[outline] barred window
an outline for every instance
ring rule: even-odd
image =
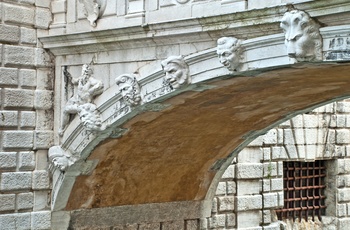
[[[296,219],[296,218],[308,220],[311,216],[313,221],[316,215],[321,221],[321,215],[325,215],[326,206],[325,205],[325,185],[326,169],[324,161],[304,162],[292,161],[294,162],[284,162],[283,166],[284,170],[283,174],[284,176],[284,208],[276,210],[277,215],[279,220],[290,218]]]

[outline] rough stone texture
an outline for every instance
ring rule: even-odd
[[[11,172],[7,173],[2,173],[1,176],[0,190],[4,191],[19,190],[28,189],[32,188],[32,173],[28,172]]]
[[[31,215],[31,228],[34,229],[50,229],[51,223],[51,212],[49,211],[41,211],[39,212],[32,212]]]
[[[4,106],[7,108],[13,108],[20,107],[25,109],[29,109],[33,108],[34,104],[34,91],[30,90],[10,89],[6,89],[5,92],[4,102]]]
[[[0,85],[6,85],[13,86],[17,86],[18,84],[17,69],[13,68],[8,68],[0,67]]]
[[[47,189],[49,188],[49,174],[47,170],[37,170],[33,172],[32,188],[36,190]]]
[[[15,152],[0,152],[0,170],[9,169],[15,169],[17,164],[17,153]]]
[[[14,194],[0,194],[0,211],[4,211],[15,210],[15,199],[16,195]]]
[[[28,152],[19,152],[19,163],[18,165],[20,170],[24,171],[27,170],[33,170],[35,167],[35,161],[34,152],[32,151]]]
[[[19,149],[17,148],[24,149],[31,149],[33,146],[34,137],[33,136],[33,131],[4,131],[3,134],[3,146],[4,148],[8,148]]]
[[[23,193],[17,194],[17,198],[16,203],[17,201],[17,206],[16,206],[18,210],[25,209],[32,209],[34,204],[34,198],[33,193],[29,192],[30,193]]]

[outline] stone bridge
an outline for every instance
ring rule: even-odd
[[[298,1],[294,3],[287,1],[268,1],[261,3],[254,1],[148,1],[140,0],[124,3],[103,0],[99,1],[71,1],[62,6],[60,1],[54,1],[52,7],[54,20],[48,33],[40,36],[40,43],[55,56],[55,145],[49,151],[53,181],[51,197],[52,223],[54,230],[65,227],[78,228],[122,226],[144,223],[159,223],[182,220],[199,220],[211,216],[212,202],[219,182],[225,171],[237,154],[256,138],[267,133],[270,129],[298,115],[306,113],[326,104],[350,97],[350,4],[347,0],[325,1]]]

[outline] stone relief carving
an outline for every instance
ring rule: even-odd
[[[72,84],[77,86],[76,92],[74,94],[67,102],[64,108],[62,118],[61,127],[59,131],[60,135],[63,135],[63,133],[67,127],[70,119],[70,115],[81,113],[80,118],[82,118],[82,115],[86,116],[86,109],[88,107],[81,107],[86,104],[92,103],[94,97],[102,93],[104,89],[103,83],[99,80],[95,79],[93,76],[93,72],[89,64],[84,64],[82,68],[82,73],[80,77],[76,78],[72,77],[66,69],[63,74],[70,80]],[[90,118],[96,116],[96,110],[94,110],[90,116],[87,116],[90,120]],[[90,124],[88,121],[86,124]],[[94,120],[98,120],[97,118]]]
[[[123,74],[116,78],[116,83],[118,86],[124,100],[127,105],[131,106],[135,106],[139,105],[142,101],[141,96],[141,92],[140,87],[136,79],[136,76],[132,74]]]
[[[98,18],[102,15],[104,10],[106,6],[106,0],[79,0],[84,6],[84,12],[87,19],[90,23],[91,26],[95,27],[97,24],[96,22]]]
[[[80,106],[78,107],[80,108],[79,115],[80,119],[84,126],[87,131],[91,131],[93,132],[98,131],[102,131],[106,128],[102,123],[102,121],[100,113],[97,109],[96,105],[95,105],[91,103],[87,103]]]
[[[191,83],[191,79],[189,71],[189,67],[182,56],[178,56],[171,56],[161,62],[161,64],[165,73],[164,82],[164,84],[168,86],[172,89],[177,89],[181,87],[182,86],[187,85]]]
[[[306,12],[299,10],[291,10],[293,11],[286,12],[281,20],[280,27],[284,30],[285,36],[285,44],[287,48],[288,56],[294,58],[298,61],[305,61],[322,60],[322,38],[320,34],[319,29],[320,25],[315,22]]]
[[[241,40],[233,37],[222,37],[217,40],[217,53],[221,64],[222,64],[231,71],[237,71],[241,63],[243,49],[241,45]]]
[[[69,153],[65,151],[59,146],[53,146],[48,150],[49,164],[49,168],[52,173],[56,168],[63,172],[67,170],[66,169],[72,165],[76,162],[76,159]]]
[[[325,53],[325,56],[326,60],[350,60],[350,36],[348,37],[340,37],[334,38],[329,41],[329,51]]]

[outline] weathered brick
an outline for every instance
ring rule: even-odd
[[[36,28],[43,29],[48,29],[49,26],[52,20],[52,18],[50,10],[51,9],[39,7],[36,7],[35,18],[35,24]]]
[[[266,208],[276,208],[278,205],[278,194],[276,193],[264,193],[263,196],[263,207]]]
[[[236,194],[236,182],[232,181],[228,181],[227,184],[227,194],[229,195]]]
[[[227,217],[226,223],[227,221],[227,227],[234,227],[236,224],[236,215],[233,213],[228,213],[230,214],[226,214],[226,219]]]
[[[16,229],[31,229],[31,214],[29,213],[16,213]]]
[[[35,167],[35,158],[33,150],[28,152],[19,152],[19,169],[23,171],[26,170],[33,170]]]
[[[23,44],[36,44],[37,42],[36,31],[37,30],[23,27],[21,27],[20,31],[21,35],[20,38],[20,42]]]
[[[225,197],[220,197],[218,198],[219,204],[219,210],[220,212],[227,211],[233,211],[234,209],[234,196],[223,196]]]
[[[7,67],[8,65],[25,66],[35,66],[35,58],[36,53],[35,52],[35,48],[18,46],[6,45],[4,45],[4,63]]]
[[[336,130],[336,144],[349,144],[350,142],[350,130],[346,129],[338,129],[340,130]]]
[[[33,90],[15,89],[5,89],[4,106],[6,108],[11,108],[18,107],[31,109],[34,105],[34,92]]]
[[[233,179],[235,176],[235,165],[229,165],[225,171],[222,177],[224,179]]]
[[[350,200],[350,188],[341,188],[343,189],[338,189],[338,201],[341,202],[349,202]]]
[[[24,128],[25,127],[35,127],[36,123],[36,113],[31,111],[23,111],[21,112],[20,127]]]
[[[21,69],[19,72],[19,77],[21,84],[21,86],[30,87],[35,87],[37,82],[36,77],[36,70],[28,69]]]
[[[0,215],[0,223],[1,229],[16,229],[16,214],[2,214],[4,215]]]
[[[55,1],[51,2],[51,6],[52,12],[53,14],[58,13],[65,13],[66,11],[66,2],[65,0],[61,0],[59,1]]]
[[[17,127],[18,123],[18,112],[16,111],[0,111],[0,126],[11,127]]]
[[[13,190],[17,190],[30,189],[32,184],[32,173],[30,172],[10,172],[8,173],[2,173],[1,178],[0,190],[7,191]]]
[[[33,142],[34,140],[33,135],[33,131],[3,131],[3,147],[6,148],[19,148],[23,149],[23,148],[27,149],[31,149],[33,146]]]
[[[3,4],[3,12],[4,10],[3,20],[6,22],[12,22],[25,25],[34,25],[34,17],[35,13],[34,8],[16,5],[7,4]]]
[[[263,164],[244,164],[240,163],[236,165],[236,177],[239,179],[260,178],[261,178],[263,174]]]
[[[51,2],[52,1],[42,0],[35,0],[35,5],[39,7],[50,8]]]
[[[34,197],[32,192],[27,192],[29,193],[21,193],[17,194],[17,201],[16,199],[17,205],[17,209],[19,210],[28,209],[32,209],[34,204]]]
[[[34,104],[34,108],[37,109],[44,110],[48,110],[52,108],[53,106],[53,91],[43,90],[36,90],[35,93]]]
[[[266,145],[276,144],[277,142],[277,131],[276,129],[272,129],[268,131],[263,137],[263,143]]]
[[[51,58],[50,56],[44,49],[40,48],[36,48],[35,51],[35,65],[38,67],[50,67],[52,63],[51,62]]]
[[[14,169],[16,168],[17,154],[16,152],[0,152],[0,170],[3,169]]]
[[[18,84],[18,79],[17,74],[18,70],[15,68],[8,68],[0,67],[0,85],[17,86]]]
[[[186,228],[184,229],[189,230],[198,230],[199,228],[199,220],[186,220]]]
[[[34,148],[37,149],[47,149],[53,145],[54,138],[54,134],[53,131],[35,131],[34,144]]]
[[[185,225],[184,227],[184,221],[180,220],[181,221],[171,221],[163,222],[162,225],[161,229],[168,230],[184,230],[185,228],[184,229]]]
[[[225,227],[226,218],[225,214],[219,214],[221,215],[216,215],[210,218],[209,219],[209,224],[210,228],[216,228]]]
[[[6,211],[15,210],[15,194],[0,194],[0,211]]]
[[[51,229],[51,212],[49,211],[41,211],[37,212],[32,212],[31,215],[31,219],[32,229]]]
[[[252,195],[250,196],[238,196],[237,195],[235,203],[236,202],[237,211],[244,211],[251,210],[262,209],[262,196],[260,195]]]
[[[4,25],[0,25],[0,40],[1,42],[12,43],[17,43],[19,42],[20,34],[20,30],[18,26]]]
[[[47,170],[37,170],[33,172],[32,188],[37,190],[44,189],[48,189],[50,184],[49,175]]]
[[[226,195],[226,190],[227,192],[226,186],[226,182],[221,181],[220,183],[219,181],[216,191],[216,195],[218,196],[222,195]]]

